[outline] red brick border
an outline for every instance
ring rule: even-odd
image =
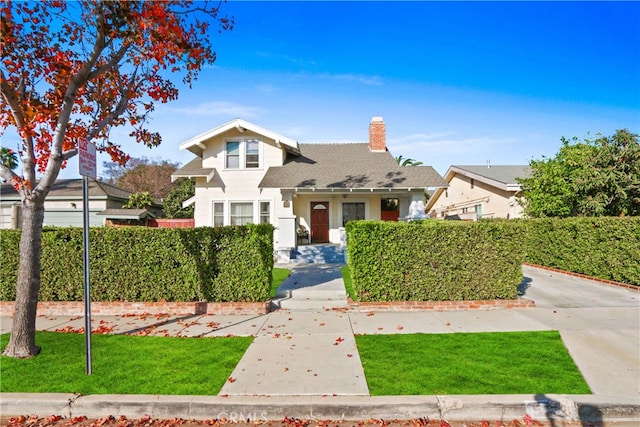
[[[640,286],[633,285],[615,281],[604,279],[599,278],[579,273],[571,272],[551,267],[528,263],[524,263],[524,265],[545,270],[567,275],[597,282],[605,284],[624,288],[637,291],[640,291]]]
[[[91,315],[152,314],[174,314],[178,315],[199,314],[239,314],[262,315],[269,312],[270,302],[251,303],[247,302],[225,302],[219,303],[197,302],[91,302]],[[38,302],[38,315],[61,316],[79,316],[84,315],[84,302]],[[0,314],[7,316],[13,316],[14,310],[14,301],[0,301]]]
[[[534,301],[525,299],[507,300],[477,300],[455,301],[409,301],[387,302],[355,302],[349,299],[349,309],[353,311],[422,311],[426,310],[435,311],[475,310],[513,309],[518,308],[531,308],[535,307]]]

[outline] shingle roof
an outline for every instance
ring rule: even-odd
[[[202,168],[202,158],[196,157],[185,165],[171,174],[172,179],[183,178],[206,177],[209,181],[215,172],[215,168]]]
[[[531,171],[530,167],[525,165],[493,165],[489,166],[469,165],[454,165],[450,167],[453,170],[458,169],[458,174],[462,171],[466,171],[477,176],[482,177],[502,183],[517,185],[516,177],[520,177],[522,178],[530,176]]]
[[[47,197],[55,197],[82,198],[82,179],[60,179],[55,181]],[[89,180],[89,197],[104,197],[127,200],[132,192],[107,183],[102,181]],[[20,199],[18,192],[9,183],[2,183],[0,192],[2,199]]]
[[[348,144],[300,144],[301,156],[289,156],[282,167],[270,167],[258,187],[265,188],[336,189],[415,188],[438,187],[447,185],[441,176],[430,166],[400,167],[389,152],[370,152],[367,143],[350,143]]]
[[[147,217],[155,218],[155,215],[147,209],[128,209],[124,208],[120,209],[115,209],[107,209],[98,213],[97,215],[105,216],[109,219],[141,219]]]

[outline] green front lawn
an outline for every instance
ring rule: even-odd
[[[290,274],[292,272],[288,269],[282,268],[275,268],[274,266],[272,273],[272,283],[270,293],[270,297],[273,298],[276,296],[276,292],[278,288]]]
[[[217,395],[228,379],[236,365],[252,341],[253,337],[213,338],[178,338],[113,335],[92,335],[92,361],[93,373],[89,377],[85,373],[85,353],[84,334],[36,332],[36,341],[42,348],[41,354],[31,359],[16,359],[0,356],[1,381],[0,392],[50,392],[92,394],[160,394],[183,395]],[[4,349],[8,342],[9,334],[2,334],[0,338],[0,347]]]
[[[342,276],[345,286],[346,291],[349,296],[353,301],[357,301],[357,298],[350,274],[350,268],[347,266],[341,268],[341,272]]]
[[[590,390],[565,348],[558,332],[554,331],[537,332],[418,334],[388,335],[364,335],[355,337],[371,395],[427,395],[450,394],[532,394],[543,393],[566,394],[591,394]]]

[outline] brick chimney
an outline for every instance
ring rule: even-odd
[[[370,124],[369,129],[369,147],[370,151],[375,152],[386,152],[386,130],[384,121],[382,117],[373,117]]]

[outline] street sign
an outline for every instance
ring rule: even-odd
[[[78,143],[79,163],[79,174],[85,177],[96,179],[97,174],[96,169],[96,147],[94,143],[88,142],[85,138],[80,138]]]

